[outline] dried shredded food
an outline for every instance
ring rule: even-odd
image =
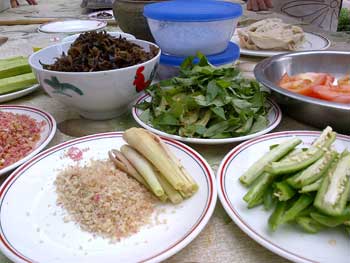
[[[60,172],[55,181],[57,196],[57,204],[63,206],[68,212],[68,220],[74,221],[80,225],[81,229],[101,236],[116,241],[123,237],[127,237],[137,232],[142,226],[151,222],[151,216],[153,212],[156,201],[149,191],[133,179],[121,171],[116,169],[111,161],[99,161],[95,160],[84,166],[72,166]]]
[[[39,122],[27,115],[23,114],[15,114],[11,112],[5,112],[1,111],[0,114],[0,170],[16,162],[29,154],[35,147],[40,138],[41,129],[45,126],[45,122]]]
[[[159,49],[152,45],[150,45],[150,51],[148,52],[138,45],[129,41],[125,38],[120,37],[116,38],[104,31],[100,32],[93,31],[82,34],[74,41],[66,54],[63,52],[61,57],[57,58],[53,65],[42,64],[44,69],[55,71],[74,72],[88,72],[109,70],[127,67],[139,64],[147,61],[158,55]]]

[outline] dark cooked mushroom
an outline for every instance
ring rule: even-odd
[[[119,37],[113,37],[104,31],[100,32],[93,31],[81,34],[73,43],[66,54],[64,53],[51,65],[43,64],[44,69],[55,71],[74,72],[87,72],[109,70],[127,67],[139,64],[149,60],[156,56],[160,50],[150,44],[149,52],[145,51],[143,48],[136,44],[131,42],[125,38]]]

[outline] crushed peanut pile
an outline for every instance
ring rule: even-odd
[[[116,169],[111,161],[94,161],[84,166],[72,166],[60,172],[56,179],[55,183],[58,196],[57,203],[67,210],[69,216],[68,220],[78,223],[82,229],[97,235],[117,241],[124,237],[127,237],[139,231],[140,227],[151,222],[151,218],[156,200],[147,189],[121,171]]]

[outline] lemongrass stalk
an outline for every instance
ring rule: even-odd
[[[167,194],[163,194],[165,195],[158,196],[159,200],[162,202],[166,202],[168,198],[168,195]]]
[[[191,192],[187,192],[179,191],[179,192],[183,198],[188,198],[192,196],[194,194]]]
[[[191,177],[185,168],[181,163],[177,157],[171,152],[165,143],[161,140],[160,139],[160,144],[163,148],[164,150],[175,164],[180,169],[181,175],[183,179],[186,183],[188,186],[188,192],[190,192],[190,196],[194,194],[194,193],[198,191],[198,185],[195,181],[192,176]]]
[[[124,140],[131,146],[137,150],[151,162],[161,173],[176,190],[181,190],[181,191],[185,188],[186,184],[182,177],[179,167],[174,164],[172,160],[169,156],[164,150],[160,143],[160,138],[157,136],[151,136],[150,133],[143,129],[139,128],[132,128],[125,131],[123,135]]]
[[[157,178],[161,185],[167,195],[169,199],[173,204],[177,204],[182,202],[183,200],[183,199],[180,193],[176,191],[164,177],[158,172],[156,172],[156,174]]]
[[[110,160],[114,163],[116,167],[126,173],[131,176],[147,188],[150,189],[147,183],[144,179],[137,171],[128,160],[120,151],[114,149],[108,152],[108,153]]]
[[[122,153],[143,177],[151,189],[154,194],[158,197],[162,196],[165,194],[163,189],[160,184],[156,176],[153,168],[151,165],[144,157],[131,147],[127,145],[123,145],[120,149]]]

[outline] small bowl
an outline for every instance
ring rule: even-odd
[[[211,55],[223,52],[227,47],[229,42],[233,35],[239,18],[242,14],[242,8],[240,4],[221,1],[169,1],[165,2],[146,5],[144,9],[144,15],[147,19],[151,32],[156,42],[161,48],[163,53],[175,56],[190,56],[195,55],[199,51],[205,55]]]
[[[134,40],[136,39],[135,36],[132,35],[127,33],[121,32],[106,32],[110,35],[114,37],[120,37],[120,36],[124,38]],[[78,38],[80,34],[73,34],[75,35],[68,36],[62,39],[61,43],[72,42],[73,42]]]
[[[331,102],[301,95],[279,87],[277,83],[285,73],[292,75],[309,72],[323,72],[332,74],[337,78],[344,76],[350,72],[350,53],[338,51],[309,51],[305,52],[298,52],[279,55],[266,59],[261,62],[255,67],[254,72],[256,79],[271,90],[274,98],[290,116],[302,122],[322,129],[328,125],[332,127],[337,131],[346,134],[350,134],[350,105],[346,104]]]
[[[157,66],[159,62],[160,52],[155,57],[148,61],[132,66],[124,68],[105,71],[89,72],[64,72],[45,70],[40,63],[49,64],[54,63],[56,57],[60,57],[63,52],[67,52],[72,42],[68,42],[47,47],[33,54],[29,58],[29,63],[33,70],[39,82],[48,95],[75,109],[84,117],[88,119],[99,120],[110,119],[118,116],[124,113],[128,108],[129,104],[138,97],[140,92],[150,84],[156,72]],[[128,40],[138,45],[149,51],[150,44],[158,48],[155,44],[141,40]]]

